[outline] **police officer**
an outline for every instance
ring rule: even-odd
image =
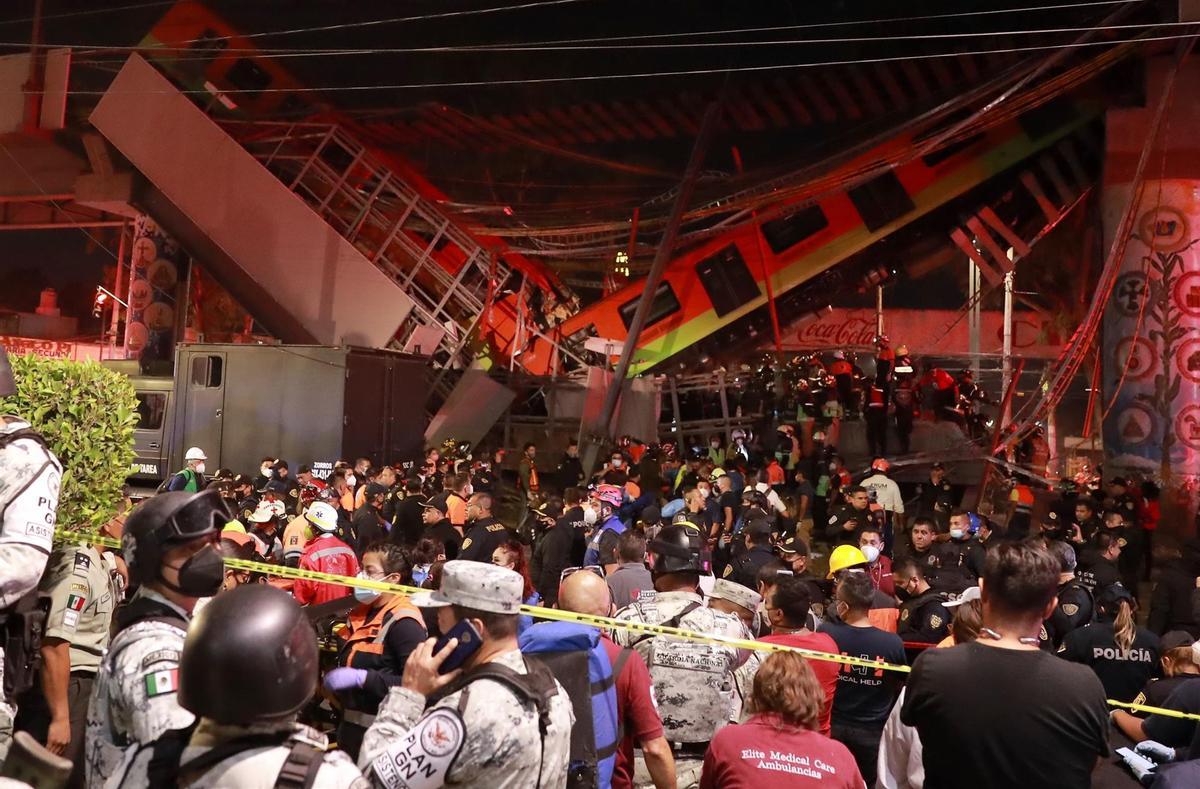
[[[188,624],[198,599],[216,594],[225,578],[222,557],[217,547],[220,531],[230,516],[216,490],[193,494],[178,492],[162,493],[140,504],[126,520],[121,549],[128,565],[131,583],[141,585],[129,604],[117,613],[115,633],[96,677],[88,715],[85,752],[87,785],[100,787],[116,770],[128,751],[151,742],[168,730],[191,724],[193,715],[177,703],[179,661]]]
[[[949,515],[956,502],[956,496],[952,485],[946,478],[944,465],[938,462],[931,465],[929,480],[918,485],[914,509],[919,513],[933,518],[941,529],[945,530],[948,525]]]
[[[742,585],[752,590],[756,588],[759,568],[775,559],[771,544],[771,529],[769,524],[761,520],[755,520],[747,524],[743,529],[742,534],[746,550],[733,558],[723,572],[723,578]]]
[[[1060,573],[1057,604],[1049,619],[1045,621],[1039,636],[1039,647],[1052,651],[1057,649],[1067,634],[1090,623],[1094,612],[1092,595],[1081,581],[1075,577],[1076,555],[1073,546],[1061,541],[1051,541],[1048,547],[1050,551],[1059,561]]]
[[[884,534],[886,527],[884,510],[871,511],[869,495],[866,489],[857,484],[844,489],[845,502],[832,510],[826,528],[827,536],[834,545],[848,544],[857,545],[859,529],[870,524],[877,526],[880,534]]]
[[[904,641],[926,644],[937,644],[948,635],[951,616],[943,604],[946,600],[944,594],[933,590],[924,575],[923,566],[910,559],[904,559],[896,565],[893,572],[897,596],[901,602],[897,633]]]
[[[459,560],[444,564],[441,589],[411,598],[418,607],[436,609],[439,630],[447,634],[466,621],[479,637],[455,671],[439,673],[443,663],[459,645],[454,639],[436,653],[433,638],[418,646],[406,660],[401,685],[390,689],[363,741],[358,763],[373,785],[393,789],[410,786],[419,773],[421,786],[463,785],[543,788],[566,786],[574,712],[568,694],[543,664],[525,658],[518,648],[517,629],[524,582],[520,574],[495,565]]]
[[[1123,549],[1123,538],[1106,530],[1099,533],[1094,537],[1092,545],[1081,557],[1077,570],[1077,576],[1080,582],[1094,597],[1101,591],[1112,584],[1122,582],[1122,576],[1117,564]]]
[[[318,669],[317,637],[299,605],[285,593],[265,584],[249,584],[221,594],[204,607],[190,627],[179,664],[178,704],[197,720],[137,749],[108,786],[135,789],[185,785],[193,789],[234,786],[243,789],[310,786],[319,789],[366,789],[369,785],[344,751],[329,749],[326,736],[296,721],[297,712],[314,696]]]
[[[635,648],[647,662],[667,740],[671,743],[676,762],[678,787],[691,787],[698,782],[705,751],[712,736],[727,723],[736,698],[734,673],[746,660],[746,655],[729,646],[696,643],[671,637],[618,630],[613,639],[622,646]],[[749,633],[738,617],[706,607],[698,588],[701,570],[698,549],[685,526],[675,524],[664,528],[649,545],[656,596],[652,600],[636,602],[614,614],[619,620],[675,627],[713,635],[748,638]],[[648,774],[642,761],[637,760],[635,782],[643,783]]]
[[[973,537],[978,528],[978,517],[960,510],[956,510],[951,513],[949,521],[949,541],[937,548],[938,554],[937,589],[944,592],[960,593],[970,586],[976,585],[978,578],[982,575],[986,552],[982,545]]]
[[[108,643],[112,616],[121,596],[121,577],[110,570],[110,550],[89,544],[64,544],[52,554],[40,586],[41,591],[50,597],[50,608],[41,645],[42,666],[39,671],[40,683],[22,698],[18,728],[32,733],[54,753],[64,756],[74,764],[68,786],[82,786],[83,772],[82,757],[87,709],[96,672]],[[121,520],[114,519],[101,531],[104,536],[120,538]]]
[[[51,552],[63,468],[42,438],[26,421],[14,416],[0,415],[0,631],[9,626],[17,627],[27,617],[38,617],[36,589]],[[11,741],[15,701],[4,697],[6,684],[11,685],[19,692],[30,685],[33,679],[26,667],[32,666],[37,644],[26,643],[22,655],[0,653],[0,763],[4,759]],[[0,345],[0,399],[17,394],[16,384],[5,348]],[[11,673],[6,683],[5,671]]]

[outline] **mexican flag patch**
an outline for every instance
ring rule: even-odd
[[[178,669],[167,670],[149,673],[144,676],[147,696],[152,698],[160,695],[177,692],[178,684]]]
[[[86,604],[86,598],[81,595],[72,593],[68,596],[67,607],[70,610],[78,612],[83,610]]]

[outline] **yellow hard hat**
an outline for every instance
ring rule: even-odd
[[[836,547],[830,555],[828,579],[832,579],[834,574],[849,567],[868,564],[867,559],[861,550],[857,547],[847,544]]]

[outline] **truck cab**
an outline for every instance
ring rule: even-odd
[[[126,375],[136,390],[138,421],[134,430],[134,458],[128,479],[130,483],[143,487],[147,485],[156,486],[173,471],[169,468],[173,419],[174,393],[174,382],[172,377],[142,375],[137,361],[106,361],[104,366]]]

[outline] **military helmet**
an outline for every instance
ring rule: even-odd
[[[314,696],[318,673],[318,648],[316,634],[299,604],[288,594],[267,584],[247,584],[217,595],[191,622],[180,661],[178,700],[183,709],[221,724],[243,725],[284,720],[299,710]]]
[[[692,572],[701,573],[701,565],[698,546],[694,537],[695,532],[684,525],[676,523],[661,529],[655,538],[648,544],[648,552],[653,559],[653,569],[655,573]]]
[[[198,493],[174,492],[162,493],[140,503],[126,519],[122,537],[122,554],[127,564],[131,583],[144,584],[158,579],[164,552],[170,546],[186,543],[207,535],[219,533],[232,516],[218,490],[210,488]]]

